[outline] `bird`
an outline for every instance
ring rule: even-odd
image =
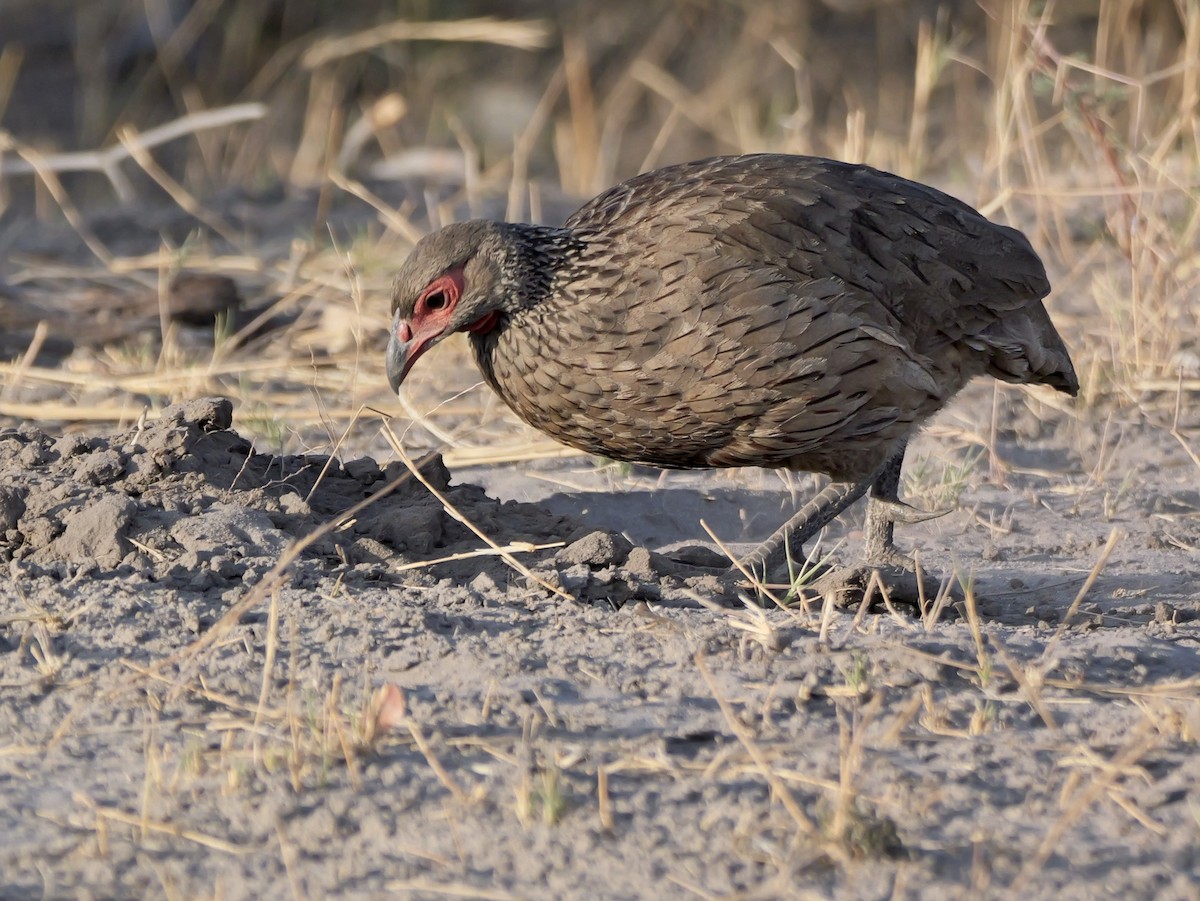
[[[451,224],[420,239],[395,275],[385,372],[395,393],[421,355],[454,332],[466,332],[485,383],[525,422],[569,446],[613,460],[676,469],[756,466],[826,474],[831,481],[740,563],[742,568],[765,571],[784,549],[793,555],[856,500],[868,495],[862,564],[913,568],[894,543],[894,526],[938,514],[913,509],[898,497],[908,439],[972,379],[985,374],[1010,383],[1045,385],[1074,397],[1080,386],[1068,351],[1042,302],[1051,289],[1043,264],[1023,232],[991,221],[964,202],[929,186],[861,164],[789,154],[747,154],[698,160],[642,173],[599,194],[557,226],[475,219]]]

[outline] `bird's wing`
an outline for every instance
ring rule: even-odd
[[[1067,352],[1039,302],[1050,287],[1041,261],[1021,232],[991,222],[963,202],[934,189],[870,168],[816,158],[765,154],[702,161],[642,175],[614,188],[585,205],[566,224],[571,227],[618,235],[632,253],[668,246],[692,236],[718,249],[726,262],[777,269],[797,279],[835,279],[870,302],[861,311],[883,331],[897,336],[921,353],[937,358],[945,346],[958,344],[978,352],[979,369],[1013,381],[1047,381],[1060,387],[1074,378]]]
[[[507,399],[528,421],[575,445],[613,457],[671,466],[768,465],[839,471],[843,461],[813,460],[810,455],[838,447],[849,471],[856,446],[870,458],[939,404],[941,395],[930,364],[901,338],[875,325],[864,311],[877,305],[872,298],[834,278],[800,278],[775,268],[732,259],[715,244],[692,230],[662,244],[652,265],[624,261],[625,278],[583,309],[546,313],[538,328],[538,354],[519,346],[527,329],[515,329],[497,339],[506,343],[495,356],[496,380],[502,393],[521,382],[528,387]],[[575,322],[603,340],[583,340],[563,323]]]

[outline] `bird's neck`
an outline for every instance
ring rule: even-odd
[[[520,399],[499,379],[495,366],[495,357],[502,342],[511,349],[523,344],[513,338],[513,333],[547,335],[547,321],[553,321],[557,311],[578,301],[583,294],[579,287],[585,282],[597,241],[585,233],[570,229],[527,224],[497,223],[501,240],[500,273],[502,302],[498,318],[491,329],[470,334],[470,340],[478,366],[486,381],[511,406],[519,411]]]
[[[502,276],[506,284],[504,294],[508,302],[505,312],[514,315],[538,305],[549,299],[562,296],[587,266],[588,242],[586,236],[572,229],[537,225],[505,223],[507,259],[504,263]]]

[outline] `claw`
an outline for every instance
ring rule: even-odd
[[[880,510],[880,514],[893,523],[909,525],[917,524],[939,518],[953,512],[953,508],[929,511],[919,510],[899,500],[884,500],[873,497],[870,500],[871,505]]]

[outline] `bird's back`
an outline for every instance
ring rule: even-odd
[[[942,192],[869,168],[808,157],[758,155],[707,160],[650,172],[616,186],[583,206],[564,223],[583,248],[556,278],[551,295],[476,344],[484,375],[524,419],[565,442],[610,457],[667,466],[781,465],[855,479],[874,468],[918,425],[975,376],[987,372],[1011,382],[1044,383],[1074,394],[1077,384],[1068,354],[1039,300],[1050,291],[1042,264],[1022,234],[992,222]]]

